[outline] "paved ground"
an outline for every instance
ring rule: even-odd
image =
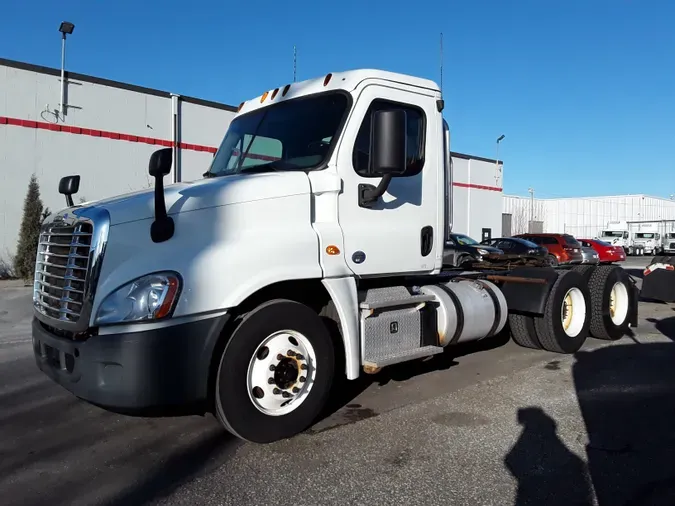
[[[114,415],[76,400],[38,373],[31,356],[29,331],[30,301],[27,287],[0,285],[0,493],[3,504],[31,505],[52,504],[256,504],[457,504],[484,505],[603,504],[658,505],[675,503],[675,306],[641,303],[641,323],[634,336],[611,344],[590,340],[581,353],[571,357],[523,349],[499,339],[446,353],[425,364],[401,366],[353,385],[336,400],[336,411],[306,433],[288,441],[266,446],[243,444],[222,432],[212,418],[139,419]],[[638,274],[645,262],[631,258],[626,266]]]

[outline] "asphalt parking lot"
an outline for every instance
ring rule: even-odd
[[[334,411],[303,435],[264,447],[242,443],[223,432],[212,417],[132,418],[110,413],[77,400],[38,372],[32,357],[29,326],[31,311],[29,290],[14,283],[0,284],[0,496],[3,504],[28,506],[47,504],[190,504],[275,505],[362,504],[578,505],[583,504],[659,505],[675,504],[675,305],[641,302],[639,325],[634,335],[611,344],[591,339],[575,357],[528,350],[498,339],[450,351],[424,363],[397,366],[356,383],[335,398]],[[630,258],[625,266],[638,276],[647,259]]]

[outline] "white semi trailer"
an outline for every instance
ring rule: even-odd
[[[336,378],[352,380],[387,366],[440,354],[447,347],[509,331],[517,344],[563,353],[576,352],[588,337],[619,339],[637,319],[637,290],[624,270],[616,266],[552,268],[528,259],[493,257],[467,271],[442,265],[447,235],[452,228],[450,135],[442,114],[444,103],[436,83],[423,79],[376,70],[355,70],[272,89],[240,106],[204,179],[162,187],[173,161],[171,147],[154,152],[149,164],[156,188],[82,205],[72,205],[80,176],[63,177],[59,189],[69,204],[43,225],[35,270],[33,344],[37,367],[76,396],[110,410],[130,414],[178,408],[196,413],[212,412],[227,430],[245,440],[263,443],[289,437],[309,427],[323,410]]]

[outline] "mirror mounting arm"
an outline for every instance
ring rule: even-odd
[[[385,174],[382,178],[377,187],[369,184],[358,184],[359,206],[362,207],[366,207],[370,208],[386,191],[392,179],[392,174]]]
[[[155,206],[155,220],[151,225],[151,240],[156,243],[165,241],[171,238],[174,234],[175,226],[173,218],[167,215],[164,197],[163,176],[155,176],[154,200]]]

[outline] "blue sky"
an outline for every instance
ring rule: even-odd
[[[675,6],[674,0],[455,0],[399,3],[381,0],[326,2],[303,0],[281,1],[66,0],[4,0],[3,28],[0,32],[0,56],[53,67],[60,66],[59,23],[65,19],[76,23],[75,33],[68,39],[68,70],[233,104],[292,80],[293,44],[298,47],[298,80],[349,68],[370,67],[408,73],[439,80],[439,33],[444,33],[444,73],[445,115],[452,128],[453,150],[494,158],[496,137],[506,133],[499,155],[505,162],[504,192],[525,195],[531,185],[539,197],[644,193],[666,197],[675,192]]]

